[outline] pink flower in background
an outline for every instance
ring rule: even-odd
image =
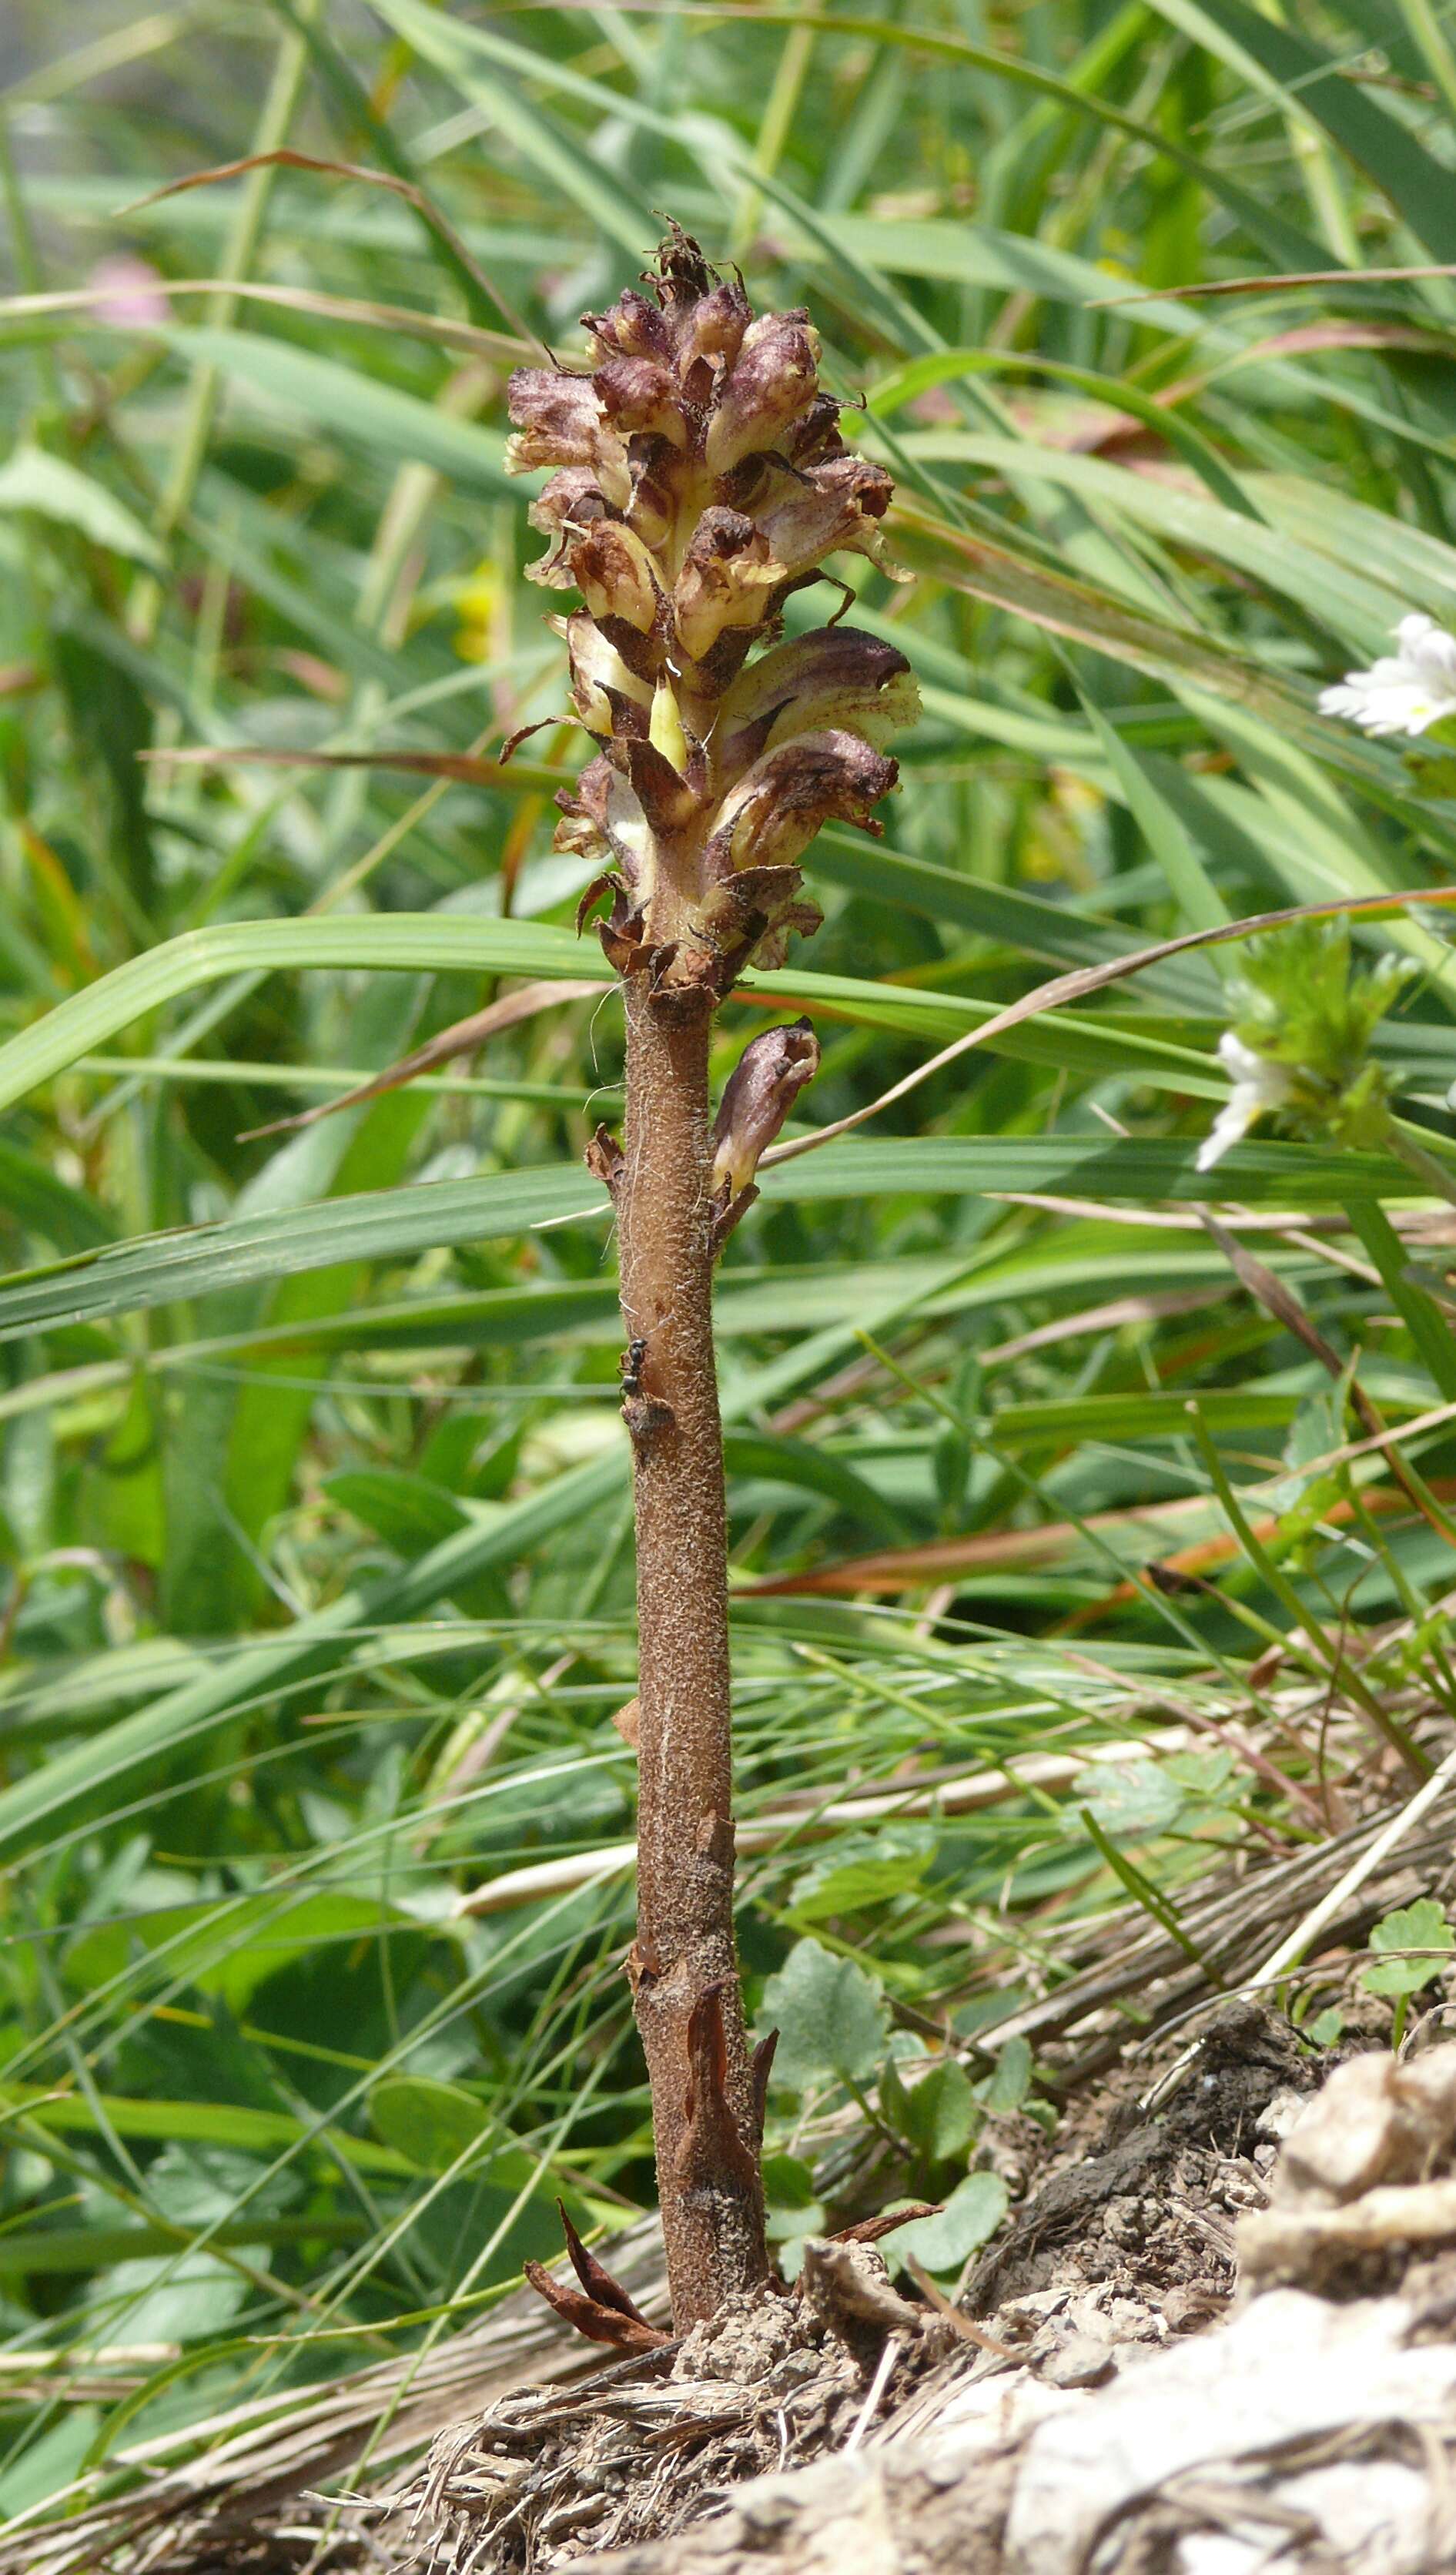
[[[98,318],[114,328],[146,331],[161,328],[169,318],[169,303],[162,289],[161,273],[147,260],[125,252],[105,258],[92,267],[87,283],[93,291],[93,308]]]

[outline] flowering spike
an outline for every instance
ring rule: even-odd
[[[1384,1070],[1368,1055],[1373,1032],[1415,970],[1411,962],[1385,956],[1369,967],[1352,965],[1348,920],[1304,921],[1246,945],[1231,991],[1238,1018],[1219,1040],[1219,1059],[1232,1080],[1231,1094],[1196,1156],[1198,1171],[1207,1172],[1264,1117],[1276,1115],[1295,1136],[1323,1139],[1343,1148],[1369,1148],[1389,1140],[1388,1086]]]
[[[586,605],[566,620],[575,712],[602,748],[567,805],[557,842],[625,881],[608,953],[682,1008],[711,1009],[749,960],[778,962],[790,930],[813,927],[814,912],[797,902],[797,861],[825,819],[863,824],[898,776],[883,745],[919,708],[908,664],[894,646],[842,627],[779,644],[781,606],[835,550],[881,559],[889,476],[842,444],[837,405],[818,388],[819,341],[803,311],[753,317],[740,282],[719,279],[696,244],[675,225],[642,292],[630,288],[609,312],[583,317],[597,360],[591,375],[528,367],[512,376],[510,470],[557,469],[529,513],[552,543],[532,576],[550,588],[578,589]]]

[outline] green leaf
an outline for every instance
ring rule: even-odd
[[[101,1047],[140,1018],[190,990],[243,973],[312,969],[499,973],[601,984],[601,961],[567,929],[514,920],[469,920],[437,913],[222,925],[165,943],[76,993],[0,1048],[0,1109]],[[806,973],[795,967],[770,974],[748,972],[740,981],[744,995],[764,996],[772,1007],[797,1001],[866,1024],[897,1028],[936,1047],[993,1016],[990,1005],[958,994],[887,987],[863,979]],[[1062,1068],[1070,1062],[1109,1074],[1137,1070],[1176,1089],[1218,1093],[1222,1087],[1192,1050],[1123,1029],[1114,1034],[1089,1015],[1063,1012],[1044,1029],[1033,1020],[1008,1030],[995,1049]]]
[[[50,2423],[0,2475],[0,2512],[8,2518],[33,2510],[39,2503],[65,2487],[81,2472],[104,2419],[100,2408],[91,2404],[66,2408],[60,2420]]]
[[[471,1518],[455,1496],[427,1477],[398,1468],[380,1467],[342,1469],[323,1479],[323,1487],[332,1501],[378,1532],[395,1551],[409,1558],[457,1533]]]
[[[1083,696],[1083,706],[1122,788],[1129,808],[1155,859],[1162,869],[1180,913],[1191,929],[1215,929],[1230,917],[1181,816],[1160,795],[1154,777],[1092,700]]]
[[[848,1835],[836,1840],[831,1853],[814,1863],[794,1884],[787,1899],[786,1911],[801,1920],[819,1920],[885,1902],[917,1885],[935,1852],[937,1837],[932,1825],[889,1822],[872,1834]]]
[[[1281,1515],[1332,1499],[1339,1489],[1339,1473],[1319,1473],[1312,1477],[1304,1470],[1342,1444],[1344,1436],[1343,1418],[1345,1390],[1322,1387],[1301,1400],[1282,1450],[1282,1461],[1288,1472],[1267,1488],[1269,1506]]]
[[[106,1728],[100,1740],[77,1743],[0,1790],[0,1855],[12,1855],[88,1811],[122,1781],[154,1780],[160,1759],[197,1744],[242,1708],[255,1708],[281,1689],[341,1668],[386,1624],[414,1619],[494,1566],[515,1563],[558,1532],[592,1516],[627,1487],[630,1472],[625,1439],[608,1452],[509,1503],[489,1524],[463,1529],[384,1581],[353,1584],[297,1621],[284,1637],[245,1644],[237,1652]],[[847,1326],[835,1325],[802,1338],[783,1356],[728,1383],[723,1391],[725,1421],[750,1417],[857,1349],[857,1337]],[[964,1255],[947,1258],[936,1277],[917,1273],[912,1283],[897,1280],[861,1302],[858,1321],[879,1329],[937,1285],[947,1286],[964,1271]]]
[[[0,2234],[0,2280],[93,2273],[142,2257],[176,2254],[178,2231],[161,2224],[140,2224],[37,2227]],[[244,2251],[244,2258],[265,2261],[269,2245],[353,2244],[364,2240],[369,2229],[363,2216],[276,2216],[259,2209],[254,2201],[247,2219],[209,2226],[212,2244]]]
[[[16,1145],[0,1139],[0,1215],[66,1253],[83,1251],[114,1240],[114,1227],[94,1199],[71,1187],[37,1157]]]
[[[66,1981],[83,1991],[96,1990],[120,1974],[136,1948],[165,1947],[168,1970],[174,1979],[241,2011],[264,1982],[329,1945],[344,1947],[393,1931],[419,1934],[418,1918],[369,1896],[342,1888],[284,1888],[238,1897],[227,1903],[168,1904],[158,1911],[84,1927],[65,1952]]]
[[[1270,202],[1268,192],[1247,191],[1226,175],[1214,158],[1192,154],[1162,127],[1142,124],[1107,97],[1100,84],[1084,91],[1016,53],[975,45],[957,33],[901,24],[883,17],[835,14],[837,32],[885,46],[897,46],[1002,81],[1028,87],[1080,117],[1093,118],[1135,139],[1154,155],[1165,155],[1221,200],[1255,242],[1262,243],[1276,264],[1298,269],[1321,266],[1325,256],[1317,242],[1285,219]],[[799,10],[767,8],[754,11],[759,20],[798,25]],[[979,226],[945,224],[934,228],[945,234],[976,232]],[[918,223],[902,227],[906,232],[932,229]],[[1180,338],[1188,330],[1185,314],[1178,329]]]
[[[1081,308],[1107,298],[1107,270],[1057,245],[987,225],[853,213],[838,213],[810,232],[804,219],[785,207],[787,226],[796,235],[795,254],[805,266],[821,266],[834,254],[871,273],[940,281]],[[1138,311],[1153,326],[1189,337],[1190,316],[1170,302],[1152,300]],[[938,349],[927,355],[937,362],[953,354]],[[1202,315],[1191,321],[1194,334],[1205,324]]]
[[[1300,120],[1314,119],[1380,187],[1436,261],[1456,260],[1456,217],[1451,212],[1449,178],[1443,164],[1425,151],[1404,119],[1399,120],[1378,103],[1378,95],[1346,78],[1341,58],[1324,52],[1291,27],[1232,0],[1154,0],[1165,16],[1242,68],[1250,59],[1269,73],[1272,90]]]
[[[1368,1946],[1377,1953],[1377,1962],[1363,1969],[1359,1979],[1363,1989],[1379,1995],[1401,1997],[1419,1991],[1443,1972],[1443,1962],[1456,1948],[1456,1935],[1441,1906],[1433,1898],[1422,1898],[1383,1917],[1371,1930]],[[1435,1952],[1425,1956],[1387,1953]]]
[[[16,1276],[0,1288],[0,1339],[352,1261],[390,1262],[573,1220],[602,1222],[609,1210],[606,1194],[595,1180],[570,1165],[349,1197],[133,1242]],[[1254,1141],[1237,1146],[1208,1174],[1197,1171],[1197,1139],[1129,1141],[1070,1135],[1036,1138],[958,1136],[840,1142],[760,1173],[763,1199],[807,1204],[919,1193],[956,1196],[1035,1191],[1138,1204],[1157,1199],[1317,1208],[1414,1195],[1409,1176],[1391,1157]],[[1295,1399],[1252,1386],[1247,1394],[1211,1395],[1209,1417],[1249,1426],[1290,1417]],[[1054,1403],[1006,1407],[996,1415],[997,1435],[1015,1436],[1020,1414],[1028,1417],[1020,1435],[1055,1436],[1059,1421],[1078,1428],[1097,1416]],[[1092,1398],[1121,1417],[1182,1421],[1182,1396]]]
[[[1070,968],[1101,963],[1134,953],[1140,943],[1112,920],[912,857],[902,851],[829,827],[813,845],[811,864],[816,882],[830,883],[963,929],[1036,958]],[[1195,954],[1147,970],[1137,978],[1136,991],[1200,1016],[1220,1011],[1222,991],[1207,960]],[[916,639],[901,628],[895,638],[913,661]],[[856,622],[870,623],[856,607]]]
[[[1188,1751],[1165,1755],[1159,1765],[1169,1780],[1181,1791],[1185,1801],[1217,1807],[1240,1792],[1232,1754],[1219,1748],[1204,1752]]]
[[[221,2335],[254,2292],[248,2278],[217,2255],[206,2250],[189,2249],[169,2256],[122,2260],[109,2269],[100,2292],[109,2319],[121,2313],[128,2338],[142,2344],[205,2341]],[[255,2241],[238,2248],[238,2259],[256,2267],[267,2261],[267,2243]]]
[[[764,2156],[762,2170],[766,2218],[764,2227],[770,2242],[780,2244],[823,2233],[826,2211],[815,2195],[811,2167],[787,2152]]]
[[[265,403],[302,415],[319,429],[392,465],[414,463],[429,466],[464,489],[521,499],[505,470],[503,436],[370,375],[279,338],[209,325],[170,327],[163,333],[177,353],[193,364],[210,367]]]
[[[954,589],[1169,684],[1185,682],[1261,709],[1271,720],[1299,733],[1311,729],[1314,721],[1304,701],[1282,681],[1260,670],[1246,655],[1192,629],[1141,613],[1107,592],[1044,567],[1008,537],[1004,543],[953,527],[920,505],[900,499],[895,507],[896,547],[906,563]],[[1027,450],[1015,448],[1017,471],[1029,473],[1033,460]],[[1241,528],[1249,523],[1228,512]]]
[[[877,1984],[852,1958],[832,1955],[810,1937],[797,1941],[783,1966],[765,1982],[760,2018],[764,2027],[777,2027],[779,2035],[771,2076],[774,2086],[801,2093],[832,2077],[859,2086],[871,2080],[884,2048],[885,2012]]]
[[[885,2239],[886,2258],[894,2265],[911,2256],[932,2274],[947,2276],[958,2272],[969,2256],[992,2236],[1005,2214],[1009,2197],[1005,2182],[994,2172],[975,2172],[959,2183],[937,2215],[910,2222]]]
[[[1336,2045],[1345,2030],[1345,2014],[1337,2008],[1329,2007],[1316,2014],[1303,2028],[1301,2034],[1314,2047],[1323,2051]]]
[[[1183,1805],[1183,1792],[1158,1764],[1149,1761],[1098,1769],[1095,1786],[1085,1803],[1108,1834],[1131,1838],[1152,1837],[1169,1829]]]
[[[486,65],[508,64],[533,83],[579,88],[599,102],[602,115],[632,115],[635,103],[557,66],[545,52],[528,51],[491,31],[418,4],[420,0],[378,0],[379,13],[408,39],[412,48],[446,74],[510,145],[587,214],[592,224],[636,261],[650,253],[661,226],[625,171],[599,161],[584,141],[526,99]],[[633,121],[654,122],[639,109]]]
[[[866,404],[871,417],[885,417],[939,384],[989,373],[1028,373],[1082,391],[1092,399],[1142,421],[1192,465],[1216,498],[1252,517],[1261,514],[1212,444],[1168,405],[1160,404],[1131,385],[1126,377],[1112,378],[1094,370],[1044,358],[991,350],[966,349],[937,352],[910,362],[870,391]],[[1148,306],[1139,303],[1140,318],[1147,315]]]
[[[10,1104],[163,1005],[196,988],[243,973],[307,968],[358,971],[456,971],[600,980],[601,968],[569,932],[527,922],[423,914],[227,924],[188,933],[148,951],[55,1007],[44,1018],[0,1048],[0,1108]]]
[[[158,570],[166,561],[161,547],[135,517],[104,486],[79,469],[36,446],[18,446],[0,469],[0,511],[29,511],[54,522],[71,527],[95,543]]]
[[[419,170],[386,117],[378,114],[366,88],[342,48],[330,41],[326,28],[302,13],[297,0],[272,0],[308,53],[324,89],[331,95],[347,129],[351,127],[368,136],[371,165],[381,166],[413,188],[419,184]],[[435,223],[422,205],[409,209],[419,227],[421,249],[455,282],[475,322],[489,327],[498,325],[501,311],[453,240]]]
[[[979,2128],[981,2113],[974,2086],[958,2061],[948,2060],[935,2065],[915,2083],[903,2086],[904,2106],[902,2134],[927,2164],[934,2164],[963,2156]]]
[[[1021,2107],[1029,2091],[1033,2066],[1032,2052],[1028,2042],[1022,2038],[1012,2038],[1005,2041],[996,2054],[994,2068],[979,2090],[985,2109],[996,2115],[1004,2115]]]
[[[420,2170],[440,2173],[458,2162],[491,2135],[494,2123],[480,2099],[460,2086],[422,2076],[392,2076],[372,2087],[368,2104],[371,2123],[380,2139]],[[493,2179],[504,2178],[493,2165]]]
[[[107,856],[102,878],[119,880],[123,899],[137,919],[150,916],[156,899],[156,868],[146,796],[148,777],[142,756],[152,741],[153,711],[125,653],[100,620],[73,615],[56,619],[51,642],[52,669],[68,710],[72,737],[80,759],[95,782],[102,810]]]
[[[628,1459],[619,1449],[557,1478],[504,1510],[488,1527],[469,1526],[382,1582],[350,1586],[279,1639],[247,1644],[212,1670],[107,1728],[99,1742],[81,1742],[0,1791],[0,1849],[19,1849],[67,1816],[91,1806],[120,1782],[144,1776],[154,1785],[159,1756],[196,1742],[240,1708],[349,1660],[355,1639],[381,1620],[408,1619],[494,1565],[513,1561],[624,1486]]]
[[[399,2176],[411,2170],[406,2158],[392,2148],[356,2137],[320,2118],[310,2122],[290,2114],[247,2105],[99,2094],[97,2104],[108,2126],[121,2138],[168,2142],[188,2140],[269,2155],[310,2144],[332,2159],[342,2158],[365,2172]],[[95,2134],[97,2121],[91,2102],[80,2094],[57,2093],[51,2086],[0,2081],[0,2120],[23,2119],[37,2129],[62,2134]]]
[[[843,1514],[893,1543],[903,1535],[903,1519],[861,1473],[825,1449],[810,1442],[764,1432],[741,1430],[728,1433],[725,1445],[726,1466],[731,1475],[781,1483],[831,1500]]]
[[[1009,1190],[1072,1195],[1119,1203],[1171,1200],[1219,1204],[1233,1197],[1251,1203],[1326,1206],[1383,1198],[1407,1199],[1415,1194],[1409,1174],[1393,1158],[1354,1152],[1338,1154],[1295,1144],[1248,1142],[1230,1152],[1211,1175],[1197,1173],[1198,1138],[1118,1140],[1092,1135],[983,1138],[951,1135],[861,1141],[828,1147],[758,1174],[764,1199],[827,1200],[928,1190],[970,1195]]]
[[[1286,533],[1203,495],[1158,483],[1097,458],[1064,454],[1038,443],[949,429],[915,433],[908,443],[916,456],[977,463],[995,472],[1030,475],[1104,505],[1174,545],[1190,547],[1247,572],[1328,623],[1337,635],[1362,649],[1380,650],[1404,602],[1398,579],[1387,579],[1380,564],[1351,564],[1299,543]]]
[[[603,1213],[606,1203],[598,1183],[570,1165],[541,1171],[507,1173],[481,1181],[441,1183],[321,1201],[304,1208],[270,1210],[221,1225],[153,1237],[25,1276],[0,1288],[0,1334],[30,1329],[34,1321],[80,1320],[358,1261],[397,1261],[443,1247],[527,1233],[538,1224]]]

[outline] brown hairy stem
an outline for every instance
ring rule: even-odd
[[[630,1346],[624,1410],[634,1442],[640,1651],[638,1935],[632,1959],[636,2010],[651,2078],[662,2217],[675,2328],[681,2331],[768,2276],[757,2165],[758,2117],[744,2029],[733,1934],[733,1846],[725,1482],[712,1316],[714,1210],[709,1086],[710,1012],[653,1000],[640,975],[625,984],[628,1039],[625,1162],[618,1189],[623,1312]]]

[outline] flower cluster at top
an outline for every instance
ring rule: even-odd
[[[781,642],[781,607],[836,550],[883,560],[880,522],[892,492],[884,470],[844,448],[836,403],[818,387],[818,340],[803,312],[753,316],[740,282],[721,280],[692,240],[675,227],[649,277],[605,314],[583,317],[599,361],[591,374],[521,368],[510,380],[511,471],[556,468],[529,515],[552,542],[532,577],[585,601],[559,623],[569,649],[574,711],[601,747],[563,804],[557,843],[601,868],[590,896],[613,896],[602,944],[620,974],[645,973],[656,997],[686,1014],[714,1007],[746,963],[779,964],[790,932],[817,927],[818,912],[800,900],[799,856],[829,818],[864,826],[898,774],[882,745],[918,711],[907,662],[894,647],[839,624]]]
[[[1234,1087],[1197,1156],[1197,1169],[1208,1171],[1266,1115],[1277,1115],[1293,1134],[1351,1148],[1372,1148],[1388,1134],[1388,1079],[1367,1052],[1375,1029],[1415,970],[1411,963],[1386,955],[1370,967],[1352,970],[1349,923],[1340,919],[1301,923],[1247,944],[1233,993],[1238,1019],[1220,1040],[1219,1055]]]

